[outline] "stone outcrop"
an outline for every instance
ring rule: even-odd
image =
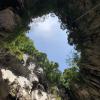
[[[20,25],[21,21],[19,16],[11,10],[13,9],[9,7],[10,8],[7,8],[3,10],[0,11],[0,40],[1,42],[6,40],[8,38],[12,36],[9,36],[14,34],[15,31],[16,33],[16,27],[20,27],[17,25]]]
[[[45,86],[41,83],[39,82],[42,81],[39,77],[43,77],[45,82],[46,80],[46,78],[44,76],[44,72],[42,68],[35,65],[36,62],[28,62],[28,65],[27,63],[28,57],[29,59],[28,55],[24,54],[24,63],[22,64],[20,64],[20,62],[18,62],[13,61],[12,63],[16,64],[14,65],[16,69],[16,71],[14,71],[13,67],[9,68],[10,65],[8,63],[7,67],[5,63],[4,62],[0,70],[1,71],[0,84],[0,100],[11,100],[15,99],[22,100],[56,100],[56,95],[54,95],[48,92],[46,92],[50,90],[45,90]],[[9,59],[10,60],[15,58],[16,60],[16,57],[12,56],[10,56]],[[15,72],[19,72],[19,69],[22,73],[19,74]],[[19,63],[18,68],[16,68],[16,65]],[[20,68],[21,66],[25,66],[24,67],[24,70],[23,67],[21,68]],[[26,70],[27,70],[27,72],[23,71]],[[23,74],[26,73],[27,75]]]

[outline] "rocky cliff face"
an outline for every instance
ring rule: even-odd
[[[8,58],[9,60],[6,64],[5,60],[3,63],[2,61],[2,66],[0,70],[1,72],[1,78],[0,89],[0,93],[3,93],[1,94],[0,95],[0,100],[17,100],[15,99],[20,100],[57,100],[56,97],[56,95],[50,93],[49,91],[49,87],[46,87],[49,85],[47,85],[48,83],[46,82],[44,86],[44,84],[41,84],[45,81],[47,81],[44,74],[44,72],[42,68],[37,66],[36,67],[36,62],[28,62],[27,64],[27,60],[29,59],[28,55],[24,54],[23,56],[24,62],[22,65],[21,63],[15,60],[17,59],[13,56],[11,56]],[[0,58],[0,60],[4,61],[3,60],[3,58]],[[6,59],[8,54],[6,52]],[[18,65],[18,67],[13,67],[17,65]],[[12,63],[14,64],[12,68]],[[42,83],[39,81],[44,81]],[[8,64],[7,66],[5,65]],[[11,67],[10,65],[11,63]],[[40,79],[41,76],[41,80]]]
[[[100,74],[100,70],[99,65],[100,65],[99,61],[100,55],[99,57],[100,46],[99,48],[100,42],[100,10],[100,2],[98,0],[95,2],[92,1],[94,0],[88,0],[84,1],[80,0],[80,5],[78,11],[79,12],[84,12],[79,16],[77,17],[75,21],[78,23],[78,29],[74,30],[75,33],[78,34],[77,40],[75,40],[77,47],[81,52],[82,60],[81,58],[80,67],[80,75],[83,80],[83,83],[76,82],[75,84],[72,84],[72,90],[76,97],[80,100],[99,100],[100,98],[100,79],[99,81]],[[77,4],[78,2],[75,4]],[[73,34],[72,32],[71,34]],[[75,39],[75,37],[73,38]]]
[[[74,41],[70,41],[72,42],[76,45],[77,49],[81,51],[81,59],[82,57],[80,64],[80,77],[81,81],[78,81],[72,82],[71,87],[71,92],[73,96],[73,98],[76,98],[76,100],[100,100],[100,1],[98,0],[71,0],[66,1],[64,0],[58,0],[58,2],[55,1],[57,5],[60,8],[55,8],[54,11],[62,21],[63,24],[68,27],[70,31],[69,42],[71,38]],[[24,70],[24,73],[22,70],[24,69],[21,64],[20,64],[16,58],[9,61],[9,58],[14,58],[12,57],[8,57],[12,55],[9,54],[9,56],[2,53],[1,55],[0,53],[0,67],[1,65],[0,79],[1,83],[0,88],[0,93],[2,93],[1,91],[5,92],[5,95],[2,95],[1,100],[5,100],[5,98],[10,92],[9,98],[15,98],[10,95],[16,96],[12,93],[13,90],[11,88],[9,93],[9,91],[3,91],[5,90],[9,90],[8,88],[14,87],[14,91],[18,96],[21,95],[21,99],[24,100],[28,98],[22,99],[22,98],[26,97],[27,94],[30,99],[29,91],[32,89],[31,85],[34,81],[32,82],[31,83],[29,79],[26,79],[26,77],[29,78],[27,75],[23,75],[26,73],[30,73],[30,77],[33,76],[31,75],[36,76],[35,79],[34,78],[30,80],[36,80],[35,81],[37,85],[38,81],[38,80],[37,76],[31,71],[31,67],[30,69],[28,68]],[[4,40],[8,39],[13,36],[17,25],[19,25],[19,22],[23,27],[23,22],[21,14],[19,12],[19,8],[23,13],[24,11],[23,5],[26,4],[28,11],[28,6],[29,2],[26,0],[15,0],[17,3],[17,5],[12,5],[14,4],[11,0],[7,0],[13,3],[9,3],[5,0],[2,0],[0,5],[0,41],[4,43]],[[31,93],[38,95],[39,92],[41,96],[41,98],[46,98],[48,94],[44,92],[46,91],[41,90],[42,92],[38,91],[40,90],[36,90]],[[8,78],[8,74],[6,76],[6,73],[9,73],[14,77]],[[36,3],[40,0],[34,0],[34,6],[39,3]],[[41,9],[35,7],[34,9],[40,9],[38,10],[42,12],[43,12],[43,9],[40,10]],[[22,83],[20,82],[23,77],[24,81]],[[7,79],[10,81],[3,81],[3,79]],[[29,19],[25,25],[27,26],[28,21],[30,22],[30,19]],[[20,76],[21,77],[16,76],[16,72]],[[27,92],[26,86],[30,90]],[[21,70],[20,69],[19,71],[19,66],[21,66]],[[16,93],[20,90],[19,94]],[[17,70],[16,70],[14,66],[16,66]],[[17,89],[19,85],[19,89],[17,91]],[[16,62],[17,63],[12,63],[12,62]],[[18,81],[16,83],[15,79],[16,80]],[[38,14],[39,13],[35,14],[38,15]],[[4,87],[7,86],[7,88]],[[32,2],[31,0],[29,1]],[[43,100],[45,99],[40,99]]]

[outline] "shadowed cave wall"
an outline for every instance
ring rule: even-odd
[[[80,74],[79,81],[77,80],[73,82],[70,84],[71,90],[70,90],[73,96],[78,100],[100,100],[100,52],[100,4],[99,6],[100,2],[99,0],[73,0],[1,0],[0,3],[0,42],[2,43],[10,41],[17,36],[19,35],[17,34],[25,31],[29,29],[28,25],[32,20],[32,18],[35,18],[51,12],[55,13],[61,21],[61,28],[64,29],[68,28],[70,33],[68,38],[70,45],[75,44],[77,51],[78,49],[81,53],[81,60],[79,64],[80,68]]]

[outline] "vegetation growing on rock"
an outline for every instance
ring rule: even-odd
[[[17,57],[22,63],[23,59],[23,54],[28,54],[33,61],[35,60],[36,61],[36,65],[41,67],[41,69],[42,67],[45,73],[45,76],[50,86],[57,86],[59,87],[61,85],[65,87],[66,88],[68,87],[70,82],[72,81],[70,80],[77,78],[78,68],[79,67],[76,67],[74,63],[75,63],[74,61],[72,66],[71,67],[73,68],[65,69],[65,70],[63,74],[61,72],[58,68],[59,68],[59,67],[58,63],[52,62],[54,61],[49,61],[46,54],[38,51],[35,47],[33,42],[25,35],[27,34],[22,34],[18,36],[15,40],[10,43],[5,44],[6,50],[7,48],[10,52],[12,54],[16,56],[17,56]]]

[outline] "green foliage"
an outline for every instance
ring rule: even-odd
[[[35,54],[35,59],[36,57],[38,66],[42,67],[45,73],[47,79],[50,83],[51,84],[58,84],[61,73],[58,69],[59,66],[58,63],[52,62],[54,61],[49,61],[46,54],[44,53],[39,52]]]
[[[32,41],[33,40],[31,40],[23,34],[20,36],[13,42],[14,46],[24,53],[26,53],[30,55],[32,55],[34,53],[35,49],[34,45]]]
[[[60,71],[58,68],[59,68],[59,65],[57,63],[50,61],[52,62],[49,61],[46,54],[44,53],[39,52],[35,54],[36,58],[37,58],[37,62],[38,66],[41,66],[43,68],[46,75],[46,77],[48,81],[51,85],[51,87],[54,86],[60,86],[58,85],[65,87],[65,88],[69,88],[70,86],[70,84],[73,80],[78,78],[79,70],[79,66],[78,68],[77,64],[79,61],[79,56],[76,52],[73,56],[74,56],[71,60],[70,58],[69,64],[70,68],[64,70],[64,71],[62,74]]]
[[[38,51],[37,49],[36,51],[36,49],[32,41],[33,40],[31,40],[24,34],[20,34],[15,40],[10,43],[5,44],[5,46],[8,50],[9,49],[10,52],[18,57],[18,59],[22,60],[23,59],[23,55],[24,53],[28,54],[31,58],[31,60],[34,56],[37,66],[38,66],[42,67],[45,73],[46,78],[49,83],[51,87],[58,86],[56,87],[62,86],[66,88],[68,88],[70,84],[71,81],[77,78],[79,69],[78,68],[76,64],[78,61],[78,56],[76,55],[75,54],[73,60],[69,61],[72,63],[68,64],[72,67],[71,68],[65,69],[63,73],[60,73],[62,72],[58,69],[59,67],[58,63],[52,62],[54,61],[49,61],[46,54]],[[60,98],[61,97],[57,96],[57,100],[60,100]]]
[[[69,66],[69,68],[65,69],[62,75],[61,76],[61,82],[65,88],[70,88],[70,83],[73,81],[78,79],[79,73],[79,67],[77,66],[80,60],[80,54],[78,53],[74,53],[72,58],[67,59],[67,63]]]
[[[30,55],[32,55],[34,53],[35,49],[34,45],[32,41],[32,39],[31,41],[28,37],[27,38],[25,34],[22,34],[18,36],[15,40],[10,43],[7,43],[3,46],[8,49],[9,49],[11,53],[15,55],[20,59],[22,59],[23,58],[23,54],[26,53]]]
[[[79,68],[77,66],[73,66],[72,68],[65,69],[63,73],[64,85],[65,87],[69,87],[71,82],[76,79],[78,78]]]
[[[50,93],[54,95],[56,99],[57,100],[62,100],[59,94],[58,93],[58,89],[57,85],[55,86],[51,86],[50,91]]]
[[[56,63],[52,61],[49,61],[46,54],[38,51],[35,47],[32,40],[27,37],[26,34],[20,34],[15,40],[10,43],[6,43],[5,45],[5,49],[6,48],[14,55],[16,55],[19,60],[22,60],[23,58],[23,54],[25,53],[32,57],[34,57],[37,63],[36,62],[37,66],[39,66],[43,68],[46,75],[47,80],[52,84],[57,84],[59,82],[59,78],[61,73],[58,69],[58,66],[60,66]]]

